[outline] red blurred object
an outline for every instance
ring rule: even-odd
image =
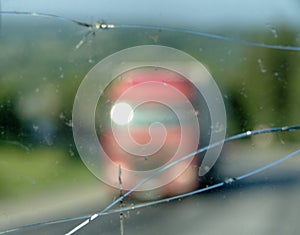
[[[176,100],[177,96],[171,95],[173,94],[169,89],[175,88],[179,90],[184,96],[190,100],[193,100],[195,93],[195,89],[192,83],[188,80],[179,74],[165,69],[158,69],[148,68],[130,71],[126,73],[126,76],[122,76],[122,79],[113,85],[109,93],[109,98],[112,100],[117,100],[124,92],[133,87],[142,84],[146,82],[157,82],[161,84],[160,88],[156,86],[152,83],[147,84],[147,89],[137,89],[126,96],[127,100],[125,101],[135,100],[137,97],[141,100],[147,100],[152,97],[158,97],[162,100],[166,99],[175,102],[180,102],[183,100]]]
[[[164,102],[171,103],[179,107],[185,105],[187,99],[192,103],[196,93],[193,84],[188,80],[179,74],[169,70],[160,68],[143,68],[133,70],[121,75],[121,77],[112,83],[107,89],[107,97],[113,104],[116,102],[124,102],[130,105],[137,100],[150,100],[154,98],[160,100],[163,104]],[[167,134],[164,142],[162,148],[151,156],[145,157],[132,155],[124,150],[117,141],[109,124],[101,133],[100,140],[105,151],[112,161],[130,170],[146,171],[155,169],[169,162],[176,151],[181,140],[186,147],[183,152],[179,152],[181,157],[193,151],[191,141],[194,130],[192,126],[187,122],[184,127],[188,129],[187,136],[182,136],[181,127],[177,121],[168,120],[163,123]],[[177,177],[171,182],[150,192],[138,192],[134,194],[138,197],[145,199],[151,199],[154,197],[159,197],[170,196],[186,192],[197,188],[199,184],[198,178],[197,162],[195,158],[188,167]],[[128,130],[133,140],[142,145],[150,142],[149,127],[148,123],[152,123],[157,121],[147,114],[140,110],[139,119],[145,120],[145,122],[134,123],[134,118],[129,129],[125,126],[116,126],[119,137],[125,145],[130,147],[132,139],[128,139]],[[122,178],[124,185],[129,185],[133,179],[126,176]],[[186,98],[182,100],[179,95],[174,95],[174,87]],[[158,139],[155,135],[160,132],[151,132],[153,143]],[[150,110],[155,117],[163,114],[156,110]],[[117,180],[118,176],[110,176]],[[112,174],[108,168],[107,174]],[[176,171],[176,165],[173,170]],[[126,96],[122,97],[125,92]],[[145,84],[142,86],[138,85]]]

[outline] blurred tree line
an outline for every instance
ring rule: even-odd
[[[73,146],[71,113],[76,92],[86,73],[100,60],[113,53],[128,47],[146,44],[156,44],[174,47],[184,51],[195,57],[206,66],[215,79],[221,90],[226,104],[228,119],[228,135],[242,131],[257,128],[261,125],[271,127],[298,124],[300,114],[298,93],[300,95],[300,79],[299,52],[278,50],[244,45],[174,32],[170,33],[160,31],[138,30],[120,30],[103,31],[88,39],[82,47],[76,50],[75,46],[82,38],[83,33],[78,26],[59,21],[53,24],[45,20],[26,20],[20,24],[16,22],[7,23],[2,29],[0,41],[0,139],[2,144],[9,140],[15,140],[32,145],[51,145],[55,144],[68,147]],[[276,32],[260,31],[253,29],[238,31],[223,29],[222,34],[257,42],[281,45],[299,45],[300,37],[295,30],[286,26],[276,27]],[[295,134],[288,140],[295,140],[300,134]]]

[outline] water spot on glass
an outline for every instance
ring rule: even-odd
[[[39,130],[39,126],[34,124],[33,123],[32,127],[35,132],[37,132]]]
[[[278,34],[276,29],[274,29],[276,28],[269,24],[265,25],[267,26],[267,28],[272,34],[274,38],[278,38]]]
[[[225,179],[224,183],[226,184],[230,184],[236,181],[236,179],[234,178],[229,178]]]
[[[45,136],[44,141],[45,139],[45,141],[48,146],[52,146],[53,145],[53,141],[51,137],[49,136]]]
[[[159,34],[158,33],[152,34],[147,33],[148,40],[149,38],[151,40],[155,43],[157,43],[159,39]]]
[[[264,73],[268,72],[267,71],[266,67],[264,66],[263,61],[262,59],[258,59],[257,61],[261,72]]]
[[[240,91],[240,96],[241,94],[244,98],[248,98],[247,91],[246,93],[244,86]]]
[[[64,113],[63,112],[59,114],[59,118],[61,119],[65,119],[66,117]]]
[[[216,125],[212,126],[212,132],[217,133],[222,132],[224,129],[225,128],[224,125],[218,122],[216,122]]]
[[[69,155],[72,157],[75,155],[72,149],[69,149]]]
[[[65,125],[69,127],[73,127],[73,123],[71,119],[67,121],[66,120]]]

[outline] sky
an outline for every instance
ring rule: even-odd
[[[253,24],[259,25],[276,24],[283,22],[290,24],[299,25],[300,21],[300,1],[296,0],[253,0],[249,1],[235,0],[179,0],[126,0],[68,0],[4,0],[0,0],[2,5],[2,10],[25,11],[36,11],[46,13],[57,14],[63,16],[71,17],[82,20],[95,21],[99,19],[121,23],[157,24],[170,26],[179,25],[186,25],[204,27],[222,26],[227,24],[243,26],[247,26]]]

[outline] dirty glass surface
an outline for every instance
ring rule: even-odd
[[[253,1],[245,3],[238,1],[190,1],[186,2],[162,1],[141,2],[133,0],[124,2],[112,1],[75,1],[7,1],[1,0],[0,27],[0,234],[66,234],[77,227],[76,234],[299,234],[300,161],[298,154],[299,150],[300,86],[300,47],[299,16],[300,4],[296,1]],[[92,174],[81,160],[73,136],[72,110],[76,94],[86,74],[101,60],[123,49],[143,45],[159,45],[174,48],[189,54],[203,64],[213,77],[220,90],[226,108],[227,124],[226,137],[243,134],[226,140],[220,156],[210,173],[203,177],[197,178],[199,185],[191,195],[182,195],[180,190],[167,196],[162,190],[158,195],[146,194],[141,195],[108,186]],[[171,122],[177,122],[169,111],[158,111],[147,114]],[[201,116],[201,106],[195,99],[194,106],[199,108],[200,122],[209,123],[209,118]],[[207,124],[200,136],[210,135],[210,129]],[[102,115],[109,118],[109,106]],[[147,118],[141,115],[139,122],[147,122]],[[199,146],[204,147],[209,143],[204,139]],[[106,103],[104,95],[100,100],[99,105]],[[85,226],[79,229],[78,225],[85,221]]]

